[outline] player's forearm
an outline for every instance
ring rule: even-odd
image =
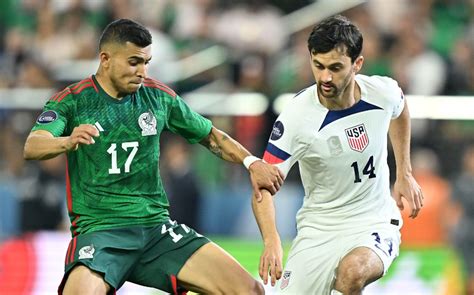
[[[277,230],[275,218],[275,211],[272,194],[266,190],[261,190],[262,195],[262,199],[259,203],[254,196],[252,199],[252,206],[255,218],[259,227],[264,244],[275,242],[280,243],[280,237]]]
[[[408,107],[405,101],[405,106],[402,112],[399,117],[391,122],[389,130],[389,134],[395,156],[396,164],[397,176],[400,176],[412,173],[412,169],[410,159],[410,142],[411,130],[410,117]]]
[[[66,144],[67,138],[61,137],[56,138],[51,135],[34,133],[31,133],[28,137],[25,143],[23,155],[26,160],[44,160],[56,157],[58,155],[67,151]]]
[[[251,155],[249,151],[246,149],[239,143],[224,132],[212,126],[212,129],[208,137],[200,142],[204,146],[217,156],[227,161],[241,164],[246,156]]]

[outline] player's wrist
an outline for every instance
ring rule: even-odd
[[[248,171],[250,166],[250,165],[257,161],[261,160],[261,159],[255,156],[251,155],[246,157],[245,157],[243,161],[243,165],[245,166]]]

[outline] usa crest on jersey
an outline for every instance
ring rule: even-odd
[[[282,278],[281,285],[280,284],[280,289],[283,289],[287,287],[288,286],[291,274],[291,271],[284,271]]]
[[[364,124],[360,124],[355,126],[345,129],[345,131],[348,141],[348,143],[351,149],[355,151],[360,152],[364,151],[367,146],[368,146],[369,140],[367,132],[365,127]]]

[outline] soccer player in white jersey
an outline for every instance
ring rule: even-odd
[[[291,100],[275,122],[264,156],[265,160],[278,166],[286,176],[292,166],[298,162],[305,193],[304,203],[296,215],[298,233],[294,240],[284,269],[282,270],[282,250],[280,238],[275,223],[275,211],[271,194],[263,190],[261,199],[253,198],[253,208],[264,242],[264,249],[260,261],[260,275],[266,285],[269,279],[273,286],[278,279],[277,289],[280,294],[360,294],[365,286],[383,276],[399,252],[401,219],[399,208],[403,210],[403,197],[408,205],[411,218],[415,218],[424,203],[421,189],[412,175],[410,160],[410,120],[408,108],[403,94],[396,81],[388,77],[359,75],[364,59],[361,55],[363,38],[357,27],[343,16],[334,16],[323,21],[313,28],[308,40],[311,66],[316,83],[300,92]],[[387,132],[392,144],[396,161],[396,182],[391,196],[387,158]]]

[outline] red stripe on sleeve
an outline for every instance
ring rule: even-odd
[[[270,164],[278,164],[284,162],[284,160],[277,157],[273,155],[267,151],[265,151],[263,158],[263,160]]]

